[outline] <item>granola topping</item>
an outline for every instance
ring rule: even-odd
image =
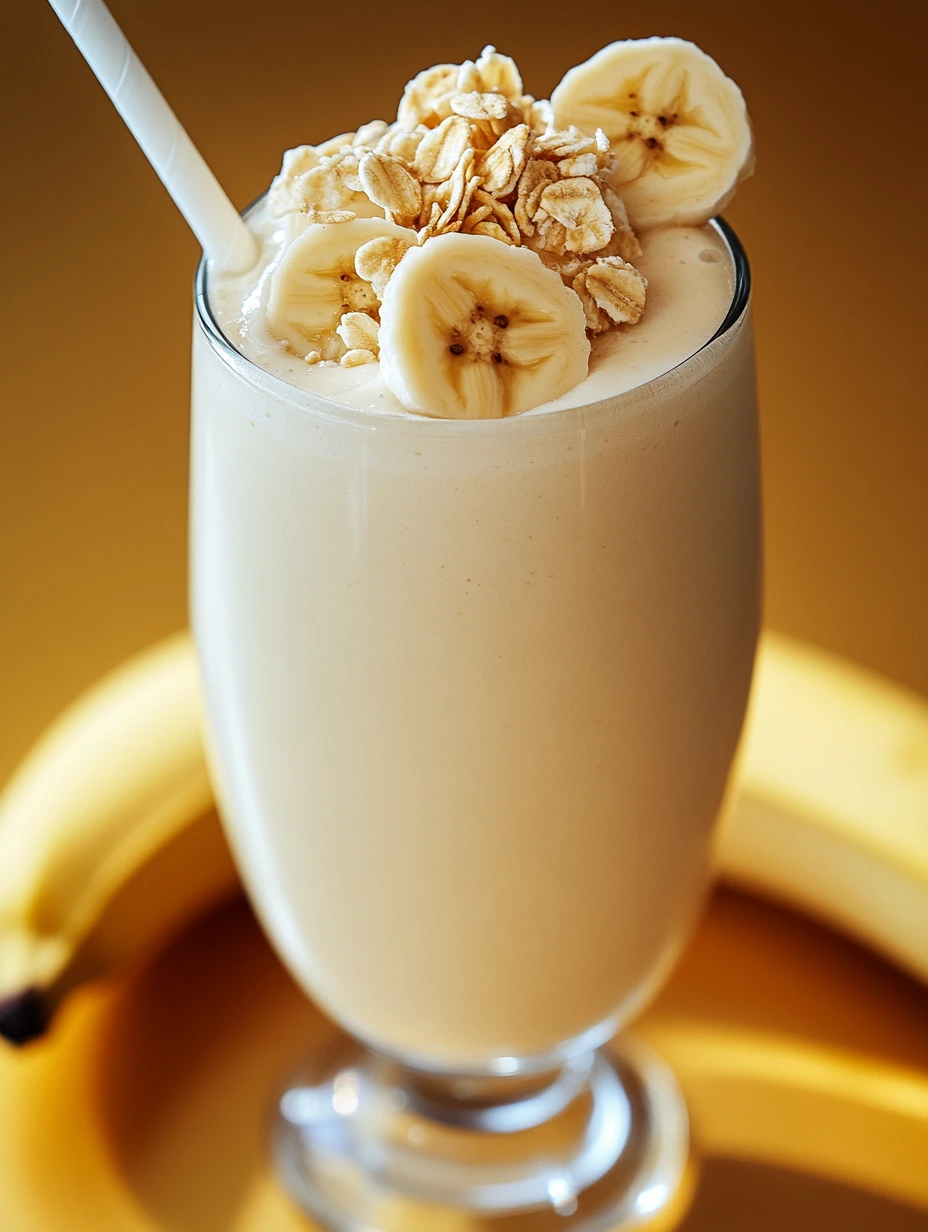
[[[479,304],[511,296],[513,312],[533,295],[556,306],[563,336],[558,343],[539,315],[526,317],[505,344],[491,349],[486,371],[470,336],[450,342],[468,356],[451,365],[466,414],[495,405],[487,390],[502,381],[505,405],[519,405],[531,365],[568,350],[582,358],[596,339],[595,357],[627,347],[621,336],[639,324],[645,311],[649,285],[639,266],[658,279],[651,263],[654,226],[688,225],[691,196],[703,222],[707,202],[728,193],[727,165],[710,140],[715,114],[711,62],[690,45],[673,39],[617,43],[567,75],[550,102],[526,94],[516,62],[489,46],[474,60],[433,66],[416,75],[405,88],[394,120],[376,119],[326,141],[289,150],[263,204],[262,222],[273,228],[273,257],[242,305],[251,323],[259,312],[264,337],[302,366],[349,369],[374,364],[375,372],[339,380],[383,380],[404,406],[415,343],[395,325],[399,315],[410,320],[416,294],[425,295],[429,313],[448,316],[436,337],[468,321],[467,293]],[[648,89],[673,93],[664,61],[684,71],[687,103],[662,155],[642,170],[636,161],[640,133],[625,115],[651,66]],[[647,319],[657,323],[666,303],[662,273]],[[687,195],[676,212],[676,195],[659,177],[679,177]],[[470,253],[489,280],[471,284]],[[670,105],[647,94],[647,106],[663,115]],[[634,226],[649,228],[644,253]],[[652,222],[652,197],[662,221]]]
[[[595,261],[583,263],[570,284],[580,297],[586,319],[588,332],[597,335],[619,324],[634,325],[639,321],[644,310],[647,283],[643,276],[634,266],[618,257],[599,257]]]
[[[393,156],[374,152],[364,154],[359,164],[359,180],[363,190],[374,204],[383,208],[388,218],[403,225],[410,225],[420,212],[422,199],[421,185],[400,159]]]
[[[384,236],[370,240],[357,249],[355,255],[355,268],[359,277],[370,283],[376,295],[381,299],[388,280],[410,245],[412,238]]]
[[[643,310],[647,282],[632,265],[642,252],[616,185],[620,160],[602,129],[587,132],[574,125],[556,129],[549,102],[525,94],[516,62],[488,46],[474,62],[437,65],[420,73],[406,86],[394,124],[379,119],[316,146],[304,145],[288,152],[268,196],[268,209],[275,218],[296,214],[298,228],[310,223],[345,223],[356,217],[381,216],[411,231],[411,241],[420,246],[433,237],[454,232],[491,237],[509,246],[529,246],[581,299],[590,334],[636,323]],[[366,243],[356,256],[356,268],[381,300],[391,274],[410,245],[384,236]],[[344,336],[347,351],[377,354],[376,340],[368,343]]]

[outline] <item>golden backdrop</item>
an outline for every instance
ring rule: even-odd
[[[224,0],[113,0],[113,11],[237,204],[244,205],[266,187],[285,147],[330,136],[376,116],[391,117],[404,81],[426,64],[474,56],[490,40],[517,58],[531,93],[547,95],[565,70],[614,38],[676,33],[701,43],[743,87],[758,132],[759,170],[726,213],[748,248],[754,271],[767,524],[767,614],[774,626],[829,646],[928,693],[928,413],[924,396],[925,172],[918,156],[926,125],[924,49],[928,6],[918,0],[887,0],[870,5],[792,0],[752,5],[740,0],[664,0],[659,6],[594,0],[471,6]],[[1,121],[4,404],[0,421],[0,782],[56,711],[104,670],[185,621],[185,550],[189,302],[198,247],[47,4],[6,0],[0,54]]]

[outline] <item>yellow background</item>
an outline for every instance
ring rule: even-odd
[[[699,41],[743,87],[758,132],[759,170],[726,213],[750,253],[754,274],[766,494],[768,617],[777,627],[829,646],[928,693],[928,414],[925,403],[925,231],[926,13],[922,0],[856,5],[793,0],[757,5],[738,0],[666,0],[658,6],[600,0],[455,6],[276,0],[113,0],[112,9],[238,206],[262,192],[287,146],[322,139],[373,117],[391,118],[404,81],[427,63],[473,57],[488,40],[517,57],[530,92],[546,96],[565,70],[614,38],[674,33]],[[0,426],[0,781],[63,704],[106,668],[184,622],[189,302],[197,246],[49,7],[39,0],[4,1],[0,72],[3,405]]]

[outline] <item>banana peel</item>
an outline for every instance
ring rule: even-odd
[[[165,944],[198,916],[238,890],[238,880],[215,810],[201,741],[202,715],[196,666],[189,637],[183,633],[115,669],[62,714],[35,746],[0,797],[0,1035],[19,1044],[43,1032],[59,1002],[76,983],[114,973]]]
[[[202,744],[202,708],[190,636],[182,633],[118,668],[66,711],[39,742],[0,797],[0,1035],[16,1044],[43,1033],[62,998],[78,983],[117,973],[160,947],[240,887],[214,806]],[[784,901],[848,933],[928,981],[928,702],[835,656],[769,631],[762,637],[733,802],[719,835],[718,874],[751,890]]]

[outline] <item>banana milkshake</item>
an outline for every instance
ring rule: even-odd
[[[344,1026],[378,1048],[425,1065],[481,1070],[500,1057],[542,1056],[587,1031],[619,1025],[656,990],[686,937],[709,881],[710,842],[743,718],[759,620],[759,501],[752,342],[739,248],[713,218],[751,166],[752,135],[740,91],[702,51],[678,39],[616,43],[566,75],[548,103],[525,94],[515,63],[488,47],[475,62],[430,68],[407,85],[395,119],[289,152],[267,196],[249,215],[263,255],[247,278],[200,276],[194,355],[192,555],[193,618],[210,718],[211,755],[227,828],[256,908],[293,975]]]

